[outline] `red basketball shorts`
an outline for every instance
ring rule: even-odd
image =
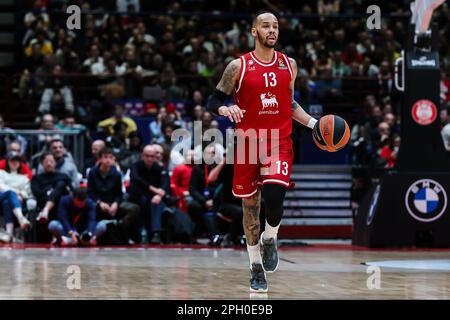
[[[289,187],[293,156],[292,139],[290,137],[277,140],[278,144],[271,140],[260,140],[246,141],[245,149],[241,150],[238,145],[235,150],[234,163],[233,193],[235,197],[244,198],[249,197],[255,194],[260,186],[267,183],[279,184],[284,186]],[[243,151],[245,152],[245,161],[243,161],[244,156]]]

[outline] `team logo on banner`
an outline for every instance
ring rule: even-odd
[[[429,100],[423,99],[418,101],[413,105],[412,110],[412,117],[417,124],[425,126],[428,125],[434,122],[437,116],[437,109],[434,103]]]
[[[436,220],[442,216],[447,207],[447,196],[446,191],[442,186],[442,185],[435,181],[430,179],[423,179],[417,181],[410,186],[406,193],[405,202],[407,210],[412,217],[417,220],[423,222],[431,222]]]

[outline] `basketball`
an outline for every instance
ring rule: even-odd
[[[313,139],[315,143],[320,149],[331,152],[335,152],[340,150],[346,146],[349,140],[350,136],[350,130],[348,125],[344,119],[338,116],[334,115],[327,115],[319,119],[315,126],[313,130]]]

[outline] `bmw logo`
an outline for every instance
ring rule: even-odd
[[[423,179],[417,181],[410,186],[406,194],[405,199],[406,208],[411,216],[415,219],[422,222],[431,222],[440,218],[445,211],[447,206],[447,195],[445,189],[436,181],[429,179]]]

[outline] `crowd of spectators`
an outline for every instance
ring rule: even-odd
[[[18,201],[25,211],[37,213],[38,240],[91,245],[98,242],[129,243],[149,242],[159,243],[178,238],[188,242],[204,235],[213,244],[240,243],[242,208],[229,193],[230,168],[219,159],[220,166],[193,165],[191,159],[199,155],[223,158],[224,148],[219,143],[205,151],[202,144],[186,146],[192,150],[185,159],[171,150],[180,142],[171,142],[171,133],[179,127],[194,131],[193,120],[202,121],[203,130],[220,127],[220,123],[204,108],[206,99],[218,81],[227,63],[253,48],[254,41],[250,33],[252,13],[258,8],[271,10],[279,14],[280,35],[277,49],[296,59],[299,70],[294,96],[306,110],[311,105],[323,105],[324,113],[346,112],[352,127],[350,147],[351,164],[392,169],[401,141],[399,127],[400,97],[393,84],[393,63],[399,56],[407,34],[409,1],[372,1],[382,7],[383,17],[381,30],[368,30],[365,25],[365,2],[358,0],[282,1],[257,0],[245,1],[141,1],[137,0],[91,1],[24,0],[20,78],[17,84],[17,93],[21,103],[36,111],[35,127],[42,132],[31,140],[12,133],[0,139],[0,150],[5,150],[3,174],[26,175],[30,192],[14,194],[14,184],[0,186],[3,215],[25,230],[35,226],[34,221],[25,221],[18,209]],[[449,117],[445,108],[450,100],[449,62],[450,13],[446,4],[433,19],[438,23],[442,75],[441,90],[443,136],[449,151]],[[87,147],[84,161],[77,163],[71,153],[73,145],[63,132],[78,132],[84,135]],[[81,30],[68,30],[66,9],[69,4],[77,4],[83,9]],[[35,154],[29,154],[27,145],[38,146]],[[139,127],[139,120],[149,117],[150,121]],[[12,240],[11,225],[4,239]],[[0,116],[0,130],[5,128]],[[294,141],[300,138],[295,130]]]

